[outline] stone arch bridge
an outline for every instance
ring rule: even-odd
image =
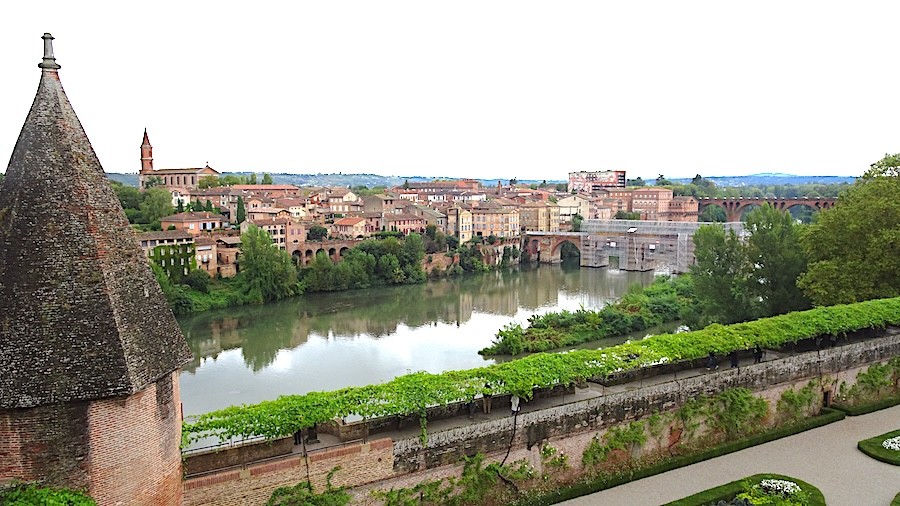
[[[804,197],[796,198],[712,198],[707,197],[698,199],[699,209],[701,213],[706,206],[714,205],[724,209],[727,222],[739,222],[746,209],[755,206],[761,206],[767,203],[780,210],[787,210],[796,206],[805,206],[817,211],[833,207],[836,202],[836,198],[808,198]]]
[[[653,271],[675,273],[687,272],[694,261],[693,233],[703,225],[712,225],[735,231],[740,237],[745,233],[741,222],[725,223],[711,223],[626,220],[583,220],[581,232],[528,232],[523,235],[523,251],[527,251],[531,259],[543,263],[560,263],[562,245],[567,242],[577,247],[580,253],[580,265],[586,267],[606,267],[628,271]]]
[[[292,259],[297,265],[306,266],[314,259],[319,252],[324,252],[334,262],[339,262],[349,250],[355,247],[361,243],[363,239],[349,239],[347,240],[334,240],[312,241],[299,242],[287,245],[286,251],[290,254]]]

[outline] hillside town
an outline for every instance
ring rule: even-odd
[[[626,171],[581,171],[569,173],[565,192],[548,185],[536,188],[513,181],[487,188],[474,179],[443,180],[409,183],[376,192],[357,192],[345,187],[308,187],[262,182],[258,184],[224,184],[225,176],[209,166],[197,168],[158,169],[153,166],[153,148],[145,130],[140,150],[139,186],[142,191],[158,186],[171,192],[173,209],[186,209],[196,202],[198,209],[209,203],[210,210],[182,212],[159,218],[161,230],[139,233],[140,244],[148,256],[159,245],[196,251],[196,265],[212,276],[231,277],[235,275],[240,233],[252,225],[268,231],[275,245],[291,254],[298,266],[312,261],[318,247],[310,249],[307,242],[324,240],[351,241],[369,238],[380,232],[424,233],[429,226],[445,235],[456,237],[460,243],[518,238],[522,233],[572,231],[582,219],[605,220],[621,217],[653,221],[697,222],[699,201],[691,196],[675,196],[671,188],[657,187],[626,188]]]

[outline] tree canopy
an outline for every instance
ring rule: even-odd
[[[892,297],[900,294],[900,256],[896,252],[900,245],[900,153],[886,156],[877,162],[846,192],[840,196],[834,208],[820,212],[817,220],[809,227],[800,239],[808,257],[809,266],[807,272],[801,276],[799,284],[816,305],[828,305],[861,301],[877,298]]]
[[[248,298],[255,302],[273,301],[298,294],[302,292],[302,288],[298,281],[297,274],[290,257],[287,253],[274,245],[268,232],[251,224],[241,236],[241,254],[238,259],[238,265],[240,269],[239,280]]]

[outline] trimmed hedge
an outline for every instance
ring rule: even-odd
[[[900,436],[900,430],[896,430],[891,432],[867,439],[858,442],[858,449],[867,455],[879,461],[898,466],[900,466],[900,451],[888,450],[882,446],[882,442],[887,439]]]
[[[720,500],[730,500],[743,491],[743,483],[747,481],[755,483],[765,479],[775,479],[791,481],[799,485],[801,489],[809,494],[810,506],[826,506],[824,496],[818,488],[804,481],[791,477],[778,474],[766,474],[757,474],[716,487],[664,505],[662,506],[701,506],[708,505]]]
[[[540,353],[516,360],[474,369],[433,374],[421,372],[404,375],[382,384],[287,396],[253,405],[234,406],[202,415],[183,425],[183,437],[189,442],[212,436],[225,440],[257,437],[276,438],[337,418],[354,415],[366,418],[395,415],[420,414],[424,424],[426,408],[472,399],[479,394],[515,394],[524,399],[531,399],[534,389],[573,384],[592,377],[600,377],[659,364],[704,358],[711,352],[721,355],[758,346],[774,349],[818,336],[837,335],[872,328],[900,325],[900,297],[818,308],[727,326],[715,324],[698,331],[659,335],[598,350],[577,350],[565,353]]]
[[[837,403],[832,404],[832,408],[845,412],[849,416],[857,416],[892,407],[900,404],[900,396],[890,397],[877,402],[856,406],[848,406]]]
[[[900,506],[900,494],[899,492],[892,501],[890,506]]]
[[[613,475],[601,475],[589,480],[547,492],[527,496],[515,502],[515,506],[544,506],[587,495],[627,483],[738,451],[842,420],[846,416],[843,412],[824,407],[821,414],[796,423],[730,442],[725,443],[709,449],[676,457],[648,466]]]

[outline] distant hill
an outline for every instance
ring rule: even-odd
[[[391,187],[403,185],[405,181],[414,182],[425,182],[437,179],[461,179],[448,177],[439,178],[416,176],[385,176],[373,174],[300,174],[272,173],[273,183],[278,184],[290,184],[303,187],[313,186],[318,187],[350,187],[363,185],[370,188],[378,186]],[[732,187],[813,184],[829,184],[853,183],[856,178],[840,176],[805,176],[771,173],[761,173],[747,176],[716,176],[704,177],[715,182],[717,187]],[[131,186],[138,187],[138,174],[106,173],[109,178]],[[497,179],[485,180],[479,179],[483,186],[492,187],[497,184]],[[686,184],[690,182],[692,178],[675,178],[670,181]],[[524,184],[542,183],[541,180],[524,180],[517,180]],[[248,176],[250,172],[228,172],[231,174]],[[553,184],[565,182],[564,180],[548,180],[547,183]],[[508,184],[508,180],[501,180],[504,185]],[[647,179],[646,184],[652,184],[652,180]]]
[[[816,184],[823,184],[828,185],[846,183],[851,184],[857,179],[853,177],[837,176],[804,176],[775,173],[761,173],[752,175],[740,176],[717,176],[703,177],[714,182],[717,187],[733,187],[756,186]],[[678,179],[670,179],[674,182],[687,184],[691,182],[691,178],[682,178]]]
[[[351,187],[363,185],[370,188],[378,186],[388,187],[401,186],[405,181],[414,182],[425,182],[437,179],[460,179],[448,177],[439,178],[416,176],[385,176],[373,174],[302,174],[270,173],[275,184],[290,184],[302,187]],[[107,173],[108,178],[132,186],[138,187],[138,174]],[[495,186],[498,180],[478,180],[485,186]],[[521,184],[541,183],[541,180],[518,180]],[[250,172],[229,172],[225,174],[249,176]],[[564,181],[548,181],[548,183],[556,183]],[[502,180],[503,184],[507,184],[509,180]],[[259,177],[263,173],[257,173]]]
[[[107,178],[121,183],[127,185],[138,187],[139,183],[138,174],[132,174],[112,173],[106,172]]]

